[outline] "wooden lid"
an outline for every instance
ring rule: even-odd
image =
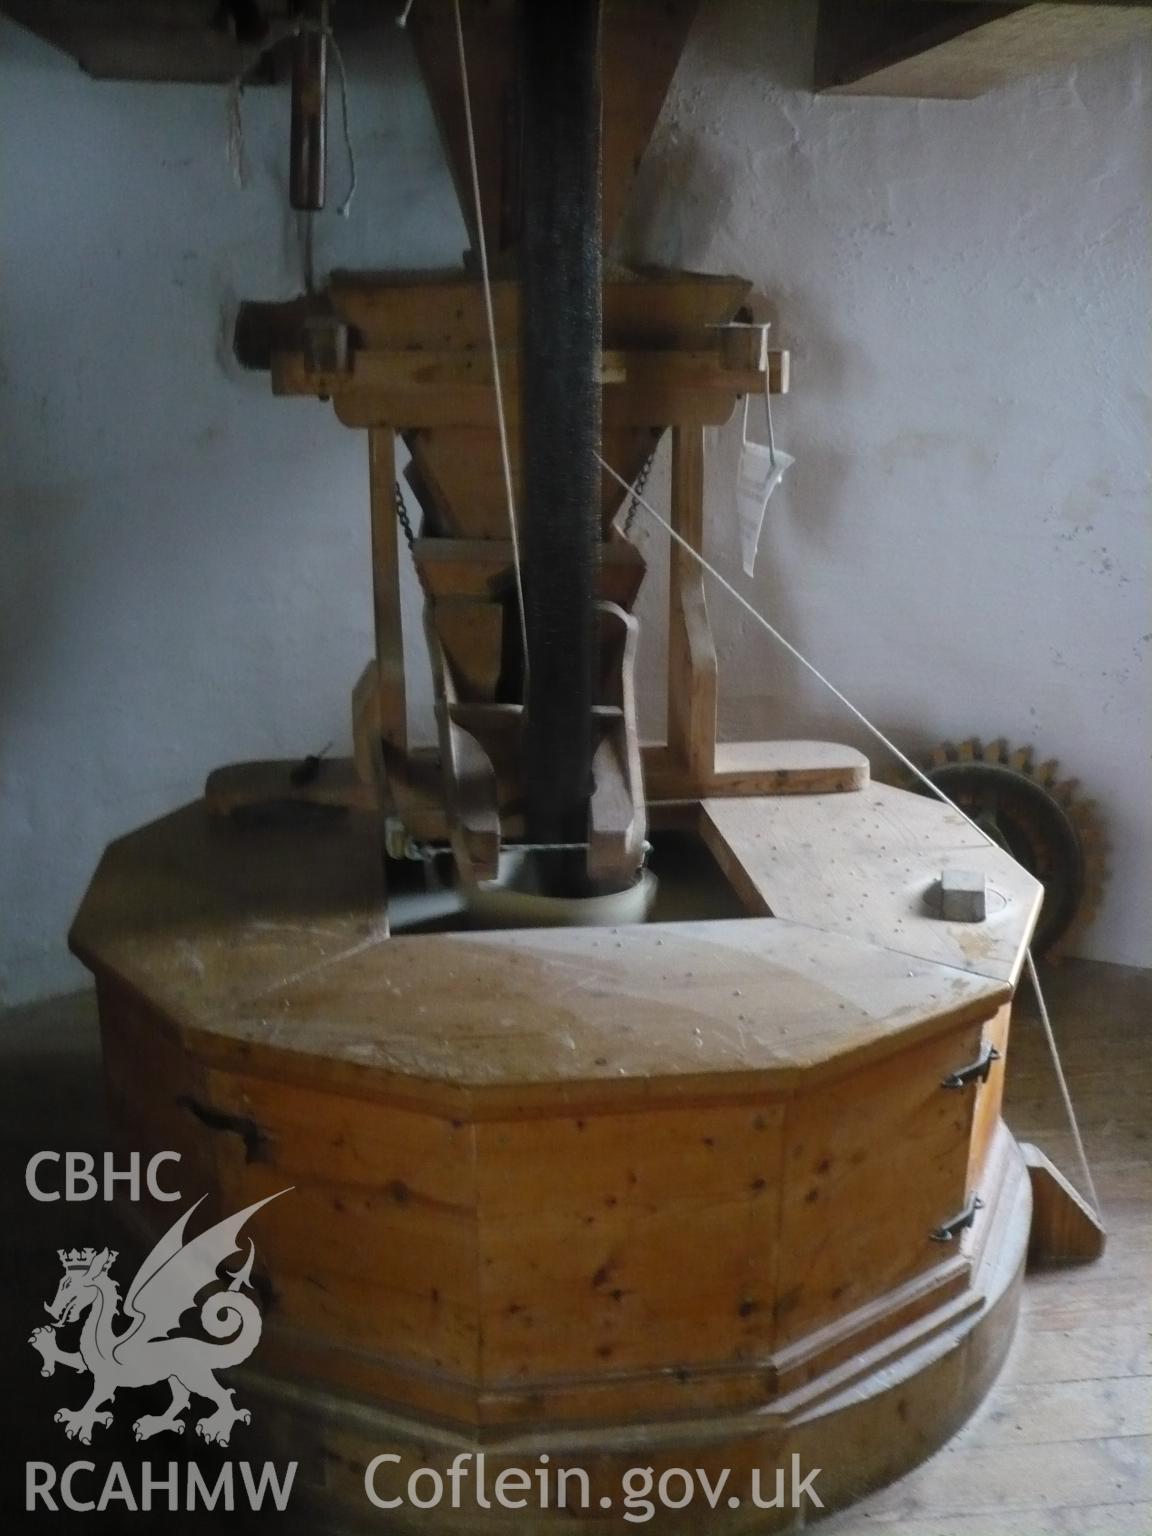
[[[330,824],[246,827],[214,822],[197,803],[141,829],[109,847],[75,922],[71,946],[99,976],[112,976],[147,998],[198,1055],[208,1060],[244,1058],[247,1068],[380,1097],[503,1113],[572,1105],[772,1097],[818,1075],[833,1075],[932,1033],[989,1016],[1010,994],[1006,982],[800,923],[766,917],[625,927],[443,934],[389,938],[376,846],[368,819],[356,813]]]

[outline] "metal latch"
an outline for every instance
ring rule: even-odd
[[[977,1059],[942,1079],[941,1086],[946,1089],[962,1089],[973,1081],[987,1082],[992,1064],[1000,1059],[1000,1054],[994,1045],[988,1045]]]
[[[983,1208],[985,1202],[977,1195],[973,1195],[964,1209],[954,1217],[931,1231],[929,1235],[932,1242],[947,1243],[954,1241],[959,1234],[974,1223],[977,1212]]]

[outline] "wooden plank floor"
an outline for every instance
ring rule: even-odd
[[[828,1536],[1147,1536],[1152,1530],[1152,1349],[1152,1175],[1149,1128],[1152,1093],[1152,973],[1074,962],[1047,974],[1052,1013],[1109,1224],[1108,1254],[1095,1266],[1031,1276],[1025,1290],[1022,1325],[1004,1373],[975,1419],[940,1453],[900,1482],[819,1526]],[[94,1003],[87,993],[0,1015],[0,1294],[4,1323],[0,1336],[0,1442],[6,1447],[0,1501],[4,1516],[21,1508],[14,1482],[25,1457],[67,1453],[43,1432],[60,1395],[57,1381],[42,1383],[26,1341],[54,1272],[54,1247],[93,1240],[86,1227],[108,1219],[100,1206],[31,1205],[23,1185],[24,1163],[33,1148],[98,1148],[104,1141]],[[1040,1029],[1024,998],[1018,1008],[1011,1047],[1007,1115],[1019,1137],[1037,1142],[1074,1178],[1076,1165]],[[123,1531],[126,1521],[76,1516],[87,1532]],[[41,1529],[21,1515],[4,1530]],[[132,1517],[132,1530],[154,1529],[147,1517]],[[64,1515],[51,1517],[53,1531],[73,1523]],[[168,1516],[158,1524],[168,1536],[178,1525]],[[291,1532],[292,1522],[281,1517],[276,1529]]]

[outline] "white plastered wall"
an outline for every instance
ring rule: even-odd
[[[1152,628],[1147,601],[1149,55],[1133,48],[963,104],[812,97],[807,90],[812,4],[708,0],[642,173],[622,247],[629,256],[753,278],[794,356],[795,393],[777,409],[778,437],[799,462],[771,507],[756,579],[740,578],[731,502],[737,430],[713,434],[709,556],[906,749],[972,733],[1010,738],[1062,759],[1100,802],[1115,843],[1110,894],[1084,952],[1129,964],[1149,961],[1147,854],[1152,809],[1146,656]],[[371,647],[364,443],[315,402],[272,399],[265,376],[243,374],[230,359],[227,337],[239,298],[286,298],[301,286],[299,236],[286,205],[287,102],[283,90],[244,95],[245,187],[227,159],[228,92],[217,88],[100,84],[11,24],[0,21],[0,421],[0,1000],[18,1001],[83,979],[63,946],[70,915],[107,840],[193,796],[216,763],[348,745],[348,691]],[[351,220],[326,212],[317,229],[317,267],[429,268],[456,264],[465,236],[406,39],[389,27],[370,51],[350,57],[351,113],[361,181]],[[808,732],[861,740],[752,624],[715,597],[728,734]],[[645,715],[660,725],[659,646],[644,653]],[[653,539],[650,614],[660,608],[662,549]],[[337,202],[343,169],[334,133],[331,174]]]

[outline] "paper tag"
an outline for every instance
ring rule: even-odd
[[[774,452],[766,446],[745,440],[741,450],[737,481],[737,507],[740,530],[743,567],[746,575],[753,576],[764,518],[768,501],[787,469],[795,462],[793,457],[779,449]]]

